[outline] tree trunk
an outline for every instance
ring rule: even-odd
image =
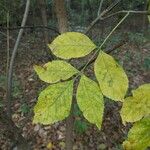
[[[7,106],[6,111],[1,111],[0,109],[0,122],[2,126],[1,128],[5,130],[6,131],[5,134],[9,134],[10,135],[9,137],[11,140],[16,142],[16,145],[18,145],[18,149],[26,150],[30,149],[28,147],[27,141],[24,139],[19,130],[15,125],[11,118],[12,113],[11,112],[11,106],[12,88],[12,79],[14,63],[18,48],[23,32],[23,29],[20,29],[17,39],[15,43],[15,44],[10,61],[9,66],[9,68],[7,74],[7,85],[6,96]],[[29,11],[30,4],[30,0],[27,0],[26,3],[26,7],[24,13],[24,14],[21,25],[23,27],[25,26]],[[7,132],[9,133],[6,133]]]
[[[42,20],[43,26],[47,26],[48,25],[47,16],[46,8],[46,4],[45,0],[38,0],[38,3],[41,13]],[[45,27],[44,31],[44,35],[45,43],[48,44],[49,43],[49,39],[48,32],[49,32]],[[53,60],[54,57],[52,52],[46,47],[46,49],[47,53],[50,58],[50,60]]]
[[[68,25],[67,14],[65,6],[65,1],[63,0],[54,0],[55,10],[58,22],[58,26],[60,33],[63,33],[68,31],[69,29],[68,30]]]
[[[54,0],[55,10],[58,22],[58,25],[60,33],[63,33],[68,31],[69,29],[67,18],[67,13],[65,7],[65,1],[63,0]],[[73,115],[74,101],[72,101],[72,105],[69,117],[66,120],[66,138],[65,142],[66,146],[66,150],[72,150],[73,148],[73,130],[74,122]]]
[[[142,24],[143,28],[143,32],[146,33],[147,33],[148,29],[148,25],[149,25],[148,19],[146,14],[144,15],[143,13],[143,23]],[[146,11],[147,10],[147,6],[148,6],[147,0],[145,0],[144,3],[144,10],[142,11]]]
[[[6,93],[7,113],[9,117],[10,119],[11,117],[11,106],[12,90],[12,84],[13,74],[13,70],[15,59],[17,53],[18,47],[20,43],[21,38],[23,34],[23,30],[24,32],[23,28],[21,28],[18,34],[18,36],[16,40],[14,48],[12,54],[9,65],[9,68],[7,73],[8,75],[7,82]],[[27,0],[26,2],[26,6],[24,14],[21,25],[21,27],[24,27],[26,23],[29,11],[30,4],[30,0]]]
[[[48,22],[47,23],[47,18],[46,7],[45,0],[38,0],[39,7],[41,12],[42,21],[44,26],[47,26]],[[48,30],[46,29],[44,29],[45,42],[48,43],[49,42],[48,35]]]
[[[75,101],[74,97],[73,97],[71,109],[69,117],[66,119],[66,139],[65,137],[66,150],[73,150],[73,136],[74,122],[74,114],[73,116],[74,112],[74,107]]]

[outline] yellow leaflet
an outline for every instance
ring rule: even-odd
[[[39,76],[40,79],[48,83],[54,83],[61,80],[65,80],[69,78],[78,72],[75,68],[68,63],[64,61],[56,60],[58,61],[54,61],[46,63],[44,66],[39,66],[35,65],[34,68],[34,69]]]
[[[139,120],[145,116],[150,114],[150,84],[145,84],[141,86],[135,90],[132,91],[133,95],[132,97],[127,97],[124,102],[121,110],[121,116],[124,123],[127,122],[134,122]]]
[[[150,99],[150,84],[144,84],[140,86],[137,88],[137,89],[132,91],[133,96],[136,97],[141,97],[143,95],[148,98]],[[148,101],[148,100],[147,99],[147,101]],[[150,100],[149,99],[149,101],[150,101]]]
[[[90,122],[94,124],[100,129],[101,127],[103,117],[104,107],[103,96],[97,83],[95,82],[83,75],[80,80],[80,82],[78,86],[77,93],[77,102],[80,109],[83,113],[84,117]]]
[[[125,150],[146,150],[146,147],[147,149],[150,145],[150,117],[145,117],[147,118],[144,118],[141,120],[135,123],[131,129],[130,129],[127,140],[124,143],[123,141],[123,146]]]
[[[100,86],[102,93],[107,97],[113,100],[118,101],[123,101],[123,100],[128,88],[128,79],[123,69],[114,59],[114,58],[104,52],[101,51],[98,57],[95,62],[94,67],[95,74]]]
[[[64,119],[69,115],[70,111],[72,98],[73,90],[73,80],[69,81],[56,84],[51,85],[41,92],[39,96],[38,101],[34,108],[34,118],[33,122],[35,123],[50,124],[51,124]]]
[[[81,33],[75,32],[66,32],[56,37],[52,43],[48,45],[49,47],[56,56],[61,58],[68,59],[73,58],[82,57],[88,54],[97,47],[96,46],[86,35],[85,35]]]

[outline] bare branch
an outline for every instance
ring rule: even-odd
[[[7,36],[6,34],[7,38],[7,59],[6,72],[6,77],[7,75],[8,76],[7,72],[8,73],[9,66],[10,52],[10,41],[9,36],[10,32],[9,34],[9,29],[7,29]],[[9,28],[9,10],[7,13],[7,28]],[[8,77],[7,77],[7,78],[8,78]]]
[[[100,14],[102,9],[102,5],[104,1],[105,0],[101,0],[100,3],[97,14],[98,17]]]
[[[23,43],[20,43],[22,46],[28,49],[30,48]],[[1,34],[7,38],[7,34],[5,34],[5,33],[0,31],[0,35]],[[15,42],[16,40],[10,36],[8,38],[13,41]]]
[[[125,44],[127,40],[124,40],[122,41],[118,44],[114,46],[110,49],[106,50],[106,53],[109,54],[118,48],[119,48]],[[87,66],[91,65],[94,61],[95,62],[96,59],[99,53],[96,55],[94,56],[96,57],[92,57],[94,58],[90,60]],[[79,68],[80,72],[85,66],[85,64]]]
[[[150,15],[150,12],[146,11],[141,11],[127,10],[121,10],[123,11],[119,11],[111,14],[105,17],[101,18],[101,20],[107,19],[116,15],[121,14],[127,13],[130,12],[128,13],[139,14],[145,14]]]
[[[23,26],[11,27],[7,28],[10,30],[14,30],[23,29],[29,29],[27,28],[31,29],[35,29],[38,28],[47,29],[51,30],[57,33],[57,34],[61,34],[60,33],[56,28],[48,26],[44,26],[38,25],[36,26]],[[5,27],[1,27],[0,29],[2,30],[6,30],[8,29]]]
[[[96,23],[105,15],[115,7],[120,1],[121,0],[118,0],[113,3],[102,12],[95,20],[93,20],[87,28],[85,32],[86,35]]]
[[[21,38],[23,33],[23,29],[20,29],[15,45],[13,50],[10,62],[10,64],[8,72],[7,87],[6,95],[7,105],[7,112],[9,117],[11,118],[11,96],[12,84],[13,68],[15,58],[19,44]],[[21,26],[23,26],[21,27],[25,26],[27,18],[29,12],[30,0],[27,0],[26,5],[26,6],[22,22]]]

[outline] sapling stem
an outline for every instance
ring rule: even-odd
[[[88,65],[91,61],[97,54],[98,53],[99,53],[101,49],[106,42],[113,33],[121,24],[128,16],[130,13],[131,12],[127,12],[127,13],[119,22],[112,30],[107,36],[100,46],[98,47],[96,51],[85,65],[81,71],[79,72],[83,73],[83,72]]]

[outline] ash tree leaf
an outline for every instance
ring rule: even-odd
[[[103,96],[99,87],[97,83],[83,75],[80,80],[80,82],[78,86],[77,93],[77,102],[80,109],[83,113],[83,116],[90,122],[94,124],[100,129],[101,127],[103,117],[104,107]]]
[[[150,114],[150,84],[145,84],[143,85],[142,85],[138,88],[137,89],[132,91],[133,95],[134,96],[128,97],[126,98],[123,104],[121,111],[121,115],[123,122],[123,123],[128,122],[133,122],[137,121]]]
[[[34,110],[34,117],[33,122],[35,123],[50,124],[60,121],[64,119],[69,115],[71,106],[73,90],[73,80],[70,80],[70,81],[58,83],[59,84],[54,84],[49,86],[44,90],[40,93],[37,104],[35,105]]]
[[[94,67],[95,74],[100,86],[100,88],[103,94],[107,97],[113,100],[118,101],[123,101],[123,100],[128,88],[128,79],[123,69],[114,59],[114,58],[104,52],[101,51],[98,57],[95,62]]]
[[[69,78],[75,74],[78,73],[77,69],[76,69],[68,63],[64,61],[58,60],[50,62],[47,63],[43,66],[39,66],[35,65],[34,68],[34,69],[38,75],[41,80],[46,82],[49,83],[53,83],[57,82],[61,80],[65,80]]]
[[[125,150],[146,150],[150,145],[150,117],[146,117],[141,120],[135,123],[131,129],[130,129],[127,140],[123,142],[123,146]]]
[[[97,47],[96,46],[86,35],[85,35],[81,33],[77,32],[66,32],[56,37],[52,43],[48,45],[49,47],[56,56],[61,58],[66,59],[82,57],[88,54]]]

